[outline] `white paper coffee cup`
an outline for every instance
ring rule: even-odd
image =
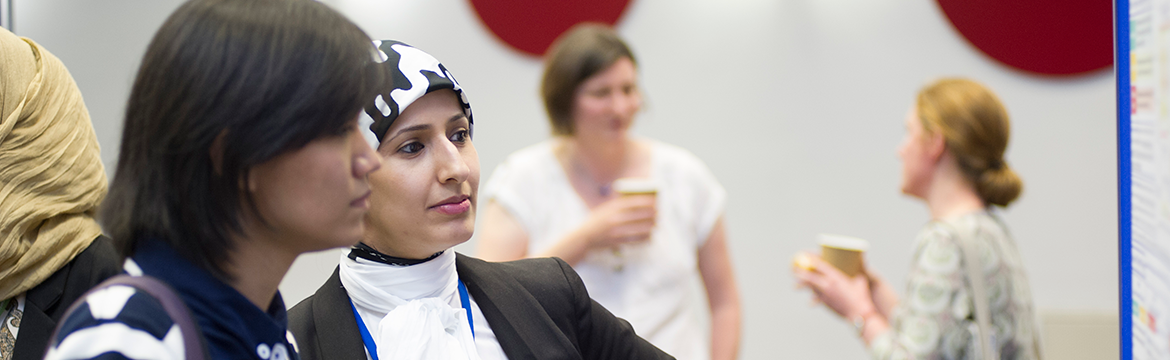
[[[654,195],[658,192],[659,186],[657,182],[651,179],[641,178],[621,178],[614,181],[612,186],[614,191],[622,195]]]
[[[868,250],[869,246],[869,242],[860,238],[831,234],[818,234],[818,243],[822,249],[822,259],[836,267],[848,276],[852,277],[861,274],[864,270],[864,252]]]

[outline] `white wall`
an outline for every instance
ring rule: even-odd
[[[1117,234],[1114,76],[1109,70],[1069,79],[1032,76],[1004,67],[977,51],[954,31],[933,1],[769,0],[636,0],[618,26],[638,56],[648,105],[635,128],[638,133],[688,148],[706,162],[729,191],[728,218],[732,254],[743,295],[745,322],[743,358],[841,359],[865,357],[850,327],[822,308],[809,306],[809,294],[794,289],[787,262],[796,250],[811,249],[817,232],[836,232],[868,238],[875,244],[868,258],[874,268],[900,285],[908,269],[913,236],[928,218],[923,205],[898,194],[899,164],[894,152],[902,133],[902,120],[918,87],[937,76],[960,75],[979,79],[1000,94],[1013,118],[1013,140],[1007,156],[1025,180],[1025,195],[1005,214],[1025,259],[1039,309],[1117,311]],[[432,53],[451,69],[468,91],[477,114],[476,141],[485,177],[511,151],[546,138],[547,129],[537,95],[540,60],[511,51],[483,27],[465,0],[333,0],[329,2],[377,38],[402,40]],[[114,3],[77,0],[16,0],[16,33],[35,39],[62,58],[77,79],[91,111],[109,170],[115,158],[122,111],[136,65],[153,31],[177,1],[127,0]],[[294,266],[281,289],[291,304],[314,291],[336,263],[337,251],[306,256]],[[474,239],[459,249],[473,253]]]
[[[140,61],[153,34],[166,18],[181,2],[176,0],[128,0],[106,1],[62,0],[13,0],[15,34],[35,40],[63,61],[78,84],[92,119],[102,152],[102,157],[108,176],[112,177],[117,156],[122,126],[122,120],[130,89]]]

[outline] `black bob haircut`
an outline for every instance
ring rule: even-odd
[[[232,279],[223,268],[234,245],[230,238],[241,231],[240,215],[257,210],[245,185],[252,167],[302,147],[319,137],[339,135],[350,127],[367,99],[372,99],[381,73],[373,64],[375,51],[372,41],[361,29],[334,10],[312,0],[192,0],[181,5],[158,30],[147,49],[130,93],[116,173],[98,218],[123,257],[130,257],[141,241],[164,241],[186,258],[222,280]],[[218,161],[213,161],[213,142],[216,147]]]

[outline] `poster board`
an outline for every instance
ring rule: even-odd
[[[1121,359],[1170,359],[1170,0],[1116,0],[1115,5],[1115,31],[1118,110],[1119,222]]]

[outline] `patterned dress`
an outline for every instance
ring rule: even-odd
[[[869,349],[874,359],[981,359],[978,337],[980,331],[976,323],[970,285],[959,240],[964,239],[980,258],[987,300],[991,315],[992,335],[1002,359],[1037,359],[1039,349],[1037,329],[1031,292],[1016,245],[1003,223],[994,215],[987,212],[978,212],[952,219],[930,222],[918,235],[906,293],[890,318],[891,330],[873,340]]]

